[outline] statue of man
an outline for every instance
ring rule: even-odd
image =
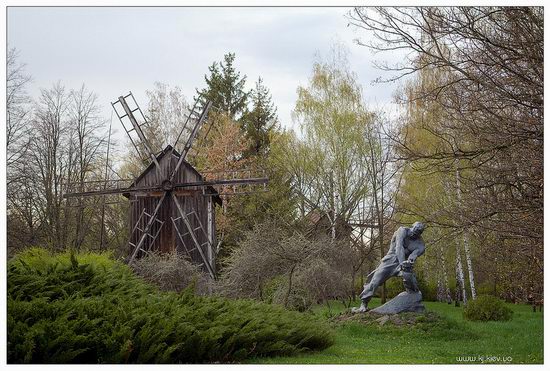
[[[370,275],[372,278],[369,283],[365,284],[364,289],[360,296],[362,303],[359,308],[352,308],[355,313],[367,312],[368,303],[374,294],[377,288],[381,285],[388,279],[394,276],[402,276],[402,269],[411,270],[416,259],[424,253],[425,249],[425,245],[421,237],[421,235],[425,228],[424,224],[420,222],[415,222],[411,228],[401,227],[393,234],[388,252],[382,259],[379,265]]]

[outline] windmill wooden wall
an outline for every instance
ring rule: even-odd
[[[143,249],[152,251],[169,252],[176,250],[181,253],[185,254],[184,243],[190,251],[195,245],[190,235],[185,236],[182,243],[175,229],[171,218],[179,218],[178,210],[170,195],[166,196],[156,218],[163,222],[162,226],[158,223],[154,223],[151,229],[150,235],[159,234],[153,243],[151,238],[147,238]],[[212,246],[216,247],[215,232],[215,204],[221,204],[221,199],[216,195],[204,195],[215,193],[215,190],[211,187],[204,192],[201,188],[193,187],[174,191],[185,213],[189,214],[195,210],[197,218],[193,215],[188,218],[193,228],[199,227],[199,220],[205,232],[211,231]],[[139,228],[144,229],[148,221],[145,217],[139,218],[145,208],[147,213],[152,214],[157,204],[164,193],[164,192],[151,192],[135,193],[135,197],[131,198],[129,221],[130,229],[130,242],[137,244],[142,233],[137,230],[132,230],[139,219]],[[163,171],[159,172],[153,163],[133,182],[136,187],[158,186],[166,176],[172,172],[178,162],[179,154],[175,151],[170,157],[171,147],[170,145],[156,157]],[[172,183],[183,183],[200,181],[204,180],[200,173],[188,163],[184,161],[174,178]],[[207,240],[208,236],[200,230],[196,230],[195,235],[202,246]],[[203,263],[199,251],[193,251],[190,255],[193,262],[199,264]],[[215,255],[213,251],[203,250],[205,256],[210,257],[211,267],[215,266]],[[181,219],[177,221],[178,230],[183,233],[187,232]],[[211,209],[211,222],[209,228],[208,209]]]

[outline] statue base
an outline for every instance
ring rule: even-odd
[[[422,301],[422,295],[420,291],[410,291],[402,292],[392,299],[384,304],[369,311],[374,313],[383,314],[395,314],[405,312],[424,312],[425,308],[421,301]]]

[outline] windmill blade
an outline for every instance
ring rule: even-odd
[[[102,199],[100,200],[94,199],[91,197],[78,197],[81,199],[78,199],[75,197],[66,198],[67,201],[65,205],[68,208],[91,208],[97,210],[100,203],[101,214],[103,216],[104,206],[109,205],[123,205],[128,203],[128,200],[120,197],[120,194],[109,194],[107,195],[101,195]],[[70,200],[76,200],[76,203],[71,202]]]
[[[80,183],[71,183],[67,185],[67,191],[62,198],[89,197],[130,193],[156,193],[166,191],[160,186],[156,186],[138,187],[132,186],[133,181],[129,179],[118,179],[114,180],[89,181]],[[158,196],[162,196],[162,194],[158,194]]]
[[[204,265],[207,268],[208,272],[212,278],[215,278],[215,274],[210,262],[205,255],[205,253],[195,233],[195,229],[192,226],[175,193],[172,193],[172,197],[173,201],[176,206],[178,213],[184,224],[188,234],[190,235],[196,250],[198,250]],[[209,239],[207,237],[207,242],[210,243]],[[209,243],[209,247],[212,248],[212,247]]]
[[[209,181],[201,181],[182,183],[177,183],[172,186],[174,190],[186,188],[199,187],[215,186],[228,185],[256,184],[265,184],[268,182],[268,178],[249,178],[245,179],[224,179]]]
[[[127,264],[131,264],[136,257],[139,250],[144,251],[142,247],[147,237],[153,237],[153,242],[156,237],[150,235],[151,228],[156,221],[158,220],[157,217],[160,208],[166,197],[168,192],[166,191],[157,204],[152,214],[150,214],[150,218],[145,227],[142,231],[141,237],[136,245],[132,254]],[[135,226],[134,229],[135,232]],[[140,218],[141,220],[141,215]],[[139,224],[139,219],[138,222]]]
[[[200,113],[199,111],[204,102],[202,102],[202,96],[200,93],[199,95],[190,111],[189,116],[188,114],[186,120],[184,123],[179,133],[173,146],[175,150],[179,141],[184,131],[186,131],[187,127],[189,123],[200,118]]]
[[[181,183],[169,184],[170,188],[165,190],[172,190],[180,195],[182,190],[193,188],[195,189],[202,188],[204,195],[210,195],[214,194],[221,195],[226,195],[249,194],[261,191],[266,191],[266,186],[270,180],[265,175],[265,170],[260,170],[243,169],[239,170],[235,170],[212,172],[205,172],[206,175],[204,180]],[[206,193],[206,187],[222,188],[222,191],[213,192]],[[258,186],[262,186],[263,190],[258,190]],[[229,186],[231,189],[230,193],[228,190]]]
[[[67,193],[63,195],[64,198],[85,197],[90,197],[106,195],[123,194],[130,193],[128,194],[139,193],[147,193],[151,196],[162,196],[161,192],[167,191],[160,186],[155,187],[141,187],[119,188],[108,189],[102,190],[85,192]]]
[[[179,159],[176,165],[169,178],[169,181],[172,182],[177,172],[181,166],[185,159],[195,139],[200,128],[206,119],[209,111],[212,105],[212,101],[207,101],[207,102],[199,118],[197,119],[192,131],[182,151]]]
[[[132,144],[138,153],[139,156],[143,159],[144,157],[152,161],[155,165],[158,171],[161,172],[162,170],[152,149],[142,130],[143,125],[147,124],[147,121],[131,91],[128,95],[119,97],[117,101],[111,103],[114,110],[128,136]],[[144,148],[145,154],[140,151],[136,142],[131,135],[132,130],[136,133],[140,142],[137,142]],[[125,99],[131,96],[136,108],[131,109]],[[143,123],[139,123],[134,114],[134,112],[139,112],[141,116]],[[128,129],[124,123],[124,118],[127,118],[133,128]],[[125,114],[120,114],[116,107],[119,103]]]

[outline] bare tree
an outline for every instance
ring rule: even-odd
[[[353,251],[344,247],[350,246],[346,240],[335,241],[326,236],[315,239],[310,238],[293,225],[288,225],[278,219],[269,219],[256,225],[253,230],[247,231],[238,249],[234,250],[227,260],[222,276],[223,291],[227,296],[254,298],[265,300],[271,299],[284,305],[295,307],[292,303],[301,302],[300,307],[318,301],[347,297],[351,297],[351,286],[350,277],[351,261],[358,258]],[[282,282],[273,294],[274,298],[269,298],[268,287],[275,279]]]
[[[151,125],[159,128],[157,147],[161,150],[168,144],[174,143],[186,120],[190,108],[180,87],[176,86],[172,87],[164,83],[159,82],[155,82],[153,89],[146,92],[148,98],[147,117]],[[183,141],[187,138],[181,138]]]
[[[97,103],[97,96],[83,85],[77,90],[71,90],[68,99],[69,108],[67,113],[70,141],[69,147],[71,151],[69,157],[70,165],[65,180],[78,185],[82,193],[84,186],[86,180],[99,179],[103,177],[100,160],[105,149],[106,141],[104,130],[105,123],[99,114],[99,107]],[[95,213],[91,212],[85,212],[85,206],[81,197],[78,201],[75,218],[76,223],[72,245],[78,249],[82,246],[87,233],[91,226],[91,219]]]
[[[32,77],[25,72],[25,64],[19,62],[19,52],[14,48],[10,48],[7,53],[6,110],[6,132],[7,154],[7,166],[10,171],[8,173],[8,185],[17,180],[17,173],[16,168],[18,161],[26,152],[28,143],[28,133],[26,129],[31,110],[29,105],[30,99],[26,92],[26,88]]]
[[[60,249],[65,247],[67,233],[63,210],[63,193],[64,177],[69,165],[69,154],[71,150],[67,145],[69,133],[67,115],[69,108],[69,96],[64,86],[59,82],[49,89],[42,89],[40,98],[36,108],[36,112],[32,124],[33,137],[31,141],[30,154],[30,159],[35,182],[31,185],[37,189],[40,202],[39,212],[44,221],[45,232],[48,244],[54,248]]]
[[[19,53],[14,47],[7,51],[6,110],[6,150],[7,200],[8,234],[8,252],[20,247],[35,242],[39,232],[40,221],[36,216],[36,207],[33,188],[28,184],[29,172],[25,159],[28,154],[29,142],[31,137],[28,129],[28,125],[32,112],[30,101],[26,89],[32,78],[25,72],[25,65],[19,61]]]

